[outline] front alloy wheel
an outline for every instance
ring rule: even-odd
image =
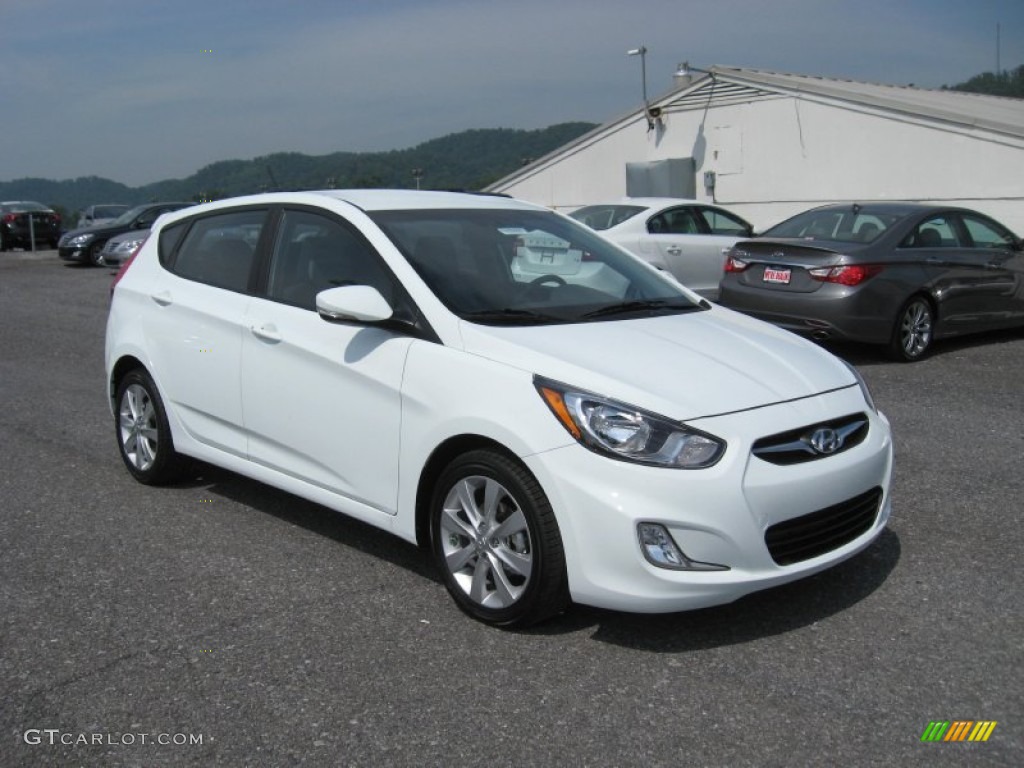
[[[564,557],[560,535],[551,507],[535,479],[521,465],[494,451],[473,451],[455,460],[443,473],[436,488],[432,507],[431,524],[434,555],[450,593],[465,612],[486,622],[503,626],[528,626],[559,612],[568,604]]]
[[[890,351],[895,359],[907,362],[919,360],[924,356],[930,347],[932,339],[933,317],[931,306],[927,300],[921,297],[914,297],[905,304],[898,317],[890,345]]]

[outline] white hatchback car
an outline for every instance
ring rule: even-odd
[[[739,216],[718,206],[694,200],[675,198],[624,198],[618,202],[586,206],[570,213],[572,217],[598,231],[605,237],[659,268],[670,273],[679,281],[702,296],[713,301],[717,300],[728,251],[739,240],[753,237],[752,226]]]
[[[748,317],[712,305],[564,215],[501,197],[433,192],[360,190],[269,194],[221,201],[167,214],[115,280],[106,336],[106,370],[118,444],[127,470],[142,483],[165,483],[182,474],[189,456],[276,486],[429,547],[450,592],[463,611],[492,624],[523,626],[561,612],[571,601],[625,611],[668,612],[716,604],[820,571],[866,548],[890,517],[891,431],[854,370],[812,343]]]

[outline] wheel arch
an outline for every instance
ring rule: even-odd
[[[485,449],[494,451],[508,458],[521,466],[525,471],[530,472],[516,454],[498,441],[480,434],[460,434],[448,438],[436,447],[430,455],[420,472],[415,499],[415,531],[417,546],[428,547],[430,543],[430,514],[429,504],[437,481],[446,466],[458,456],[473,450]]]
[[[108,384],[108,398],[113,408],[114,406],[118,387],[125,375],[136,368],[140,368],[150,373],[144,364],[137,358],[131,355],[123,355],[113,366]]]

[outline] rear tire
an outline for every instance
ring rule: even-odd
[[[914,296],[905,303],[897,316],[888,348],[889,354],[893,359],[903,362],[913,362],[923,359],[931,348],[933,337],[934,313],[931,303],[922,296]]]
[[[432,554],[449,592],[462,611],[485,623],[509,628],[530,626],[563,611],[570,604],[563,546],[555,516],[545,494],[533,476],[521,464],[500,453],[487,449],[468,452],[452,461],[439,477],[431,501],[430,514]]]
[[[155,384],[147,372],[139,367],[126,374],[118,385],[116,397],[115,426],[120,454],[128,470],[138,482],[149,485],[165,484],[177,479],[185,472],[189,461],[175,451],[165,409]]]

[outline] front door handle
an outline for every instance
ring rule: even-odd
[[[170,292],[165,290],[155,294],[152,294],[151,297],[159,306],[168,306],[173,303],[173,300]]]
[[[257,325],[250,326],[251,333],[257,337],[266,341],[273,342],[277,342],[281,341],[283,337],[273,324]]]
[[[667,253],[674,256],[678,256],[682,253],[682,249],[678,246],[672,245],[665,249]]]

